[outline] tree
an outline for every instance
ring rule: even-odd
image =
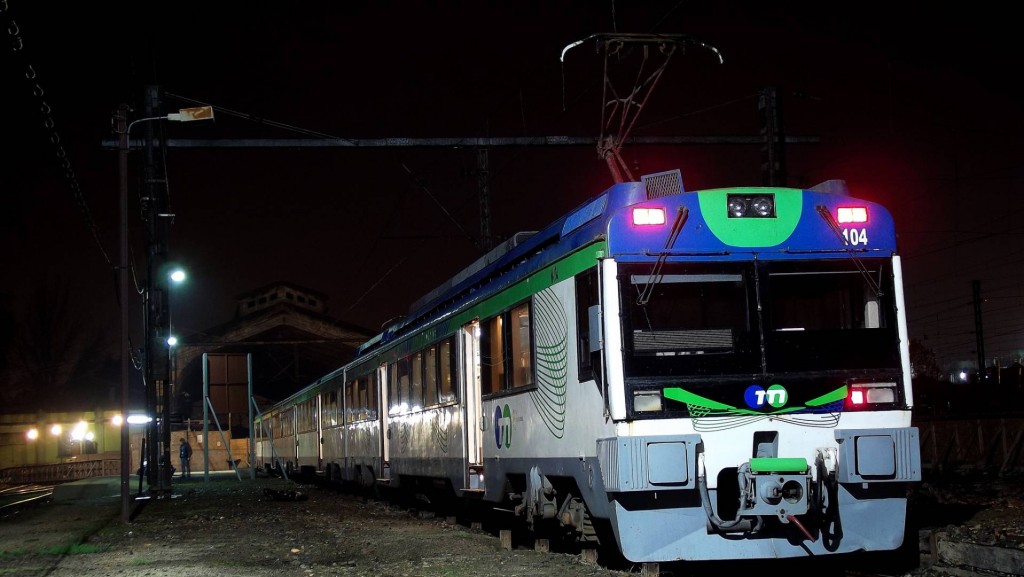
[[[56,399],[69,402],[96,400],[97,392],[103,398],[103,390],[117,383],[108,383],[105,373],[110,366],[116,350],[87,313],[90,307],[74,301],[70,282],[56,277],[37,281],[37,287],[26,300],[25,306],[12,312],[8,309],[3,319],[13,320],[13,326],[4,333],[9,336],[5,347],[4,386],[0,388],[0,398],[6,406],[19,406],[35,409],[44,403],[51,407]]]
[[[941,378],[942,372],[939,366],[934,353],[931,349],[925,346],[918,339],[911,339],[910,344],[910,351],[911,373],[912,378],[927,378],[937,380]]]

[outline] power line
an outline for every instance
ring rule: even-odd
[[[33,96],[39,103],[39,112],[42,116],[42,126],[57,158],[65,180],[70,188],[74,199],[99,250],[107,265],[114,269],[114,264],[100,238],[99,229],[92,215],[67,151],[61,143],[62,139],[53,116],[52,107],[46,99],[44,90],[35,67],[29,62],[18,24],[9,14],[10,10],[7,1],[0,1],[0,13],[8,22],[7,30],[11,38],[11,48],[15,55],[23,64],[24,76]]]

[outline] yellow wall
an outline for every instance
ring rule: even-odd
[[[100,455],[120,452],[120,427],[114,426],[111,421],[120,411],[99,409],[92,411],[41,413],[24,413],[0,414],[0,469],[10,467],[43,464],[52,464],[79,458],[81,448],[79,444],[68,442],[72,430],[81,420],[86,423],[87,430],[93,437],[90,454]],[[62,426],[59,438],[50,432],[54,424]],[[38,437],[34,440],[28,439],[27,434],[32,428],[38,431]],[[62,455],[60,450],[62,441],[67,454]]]

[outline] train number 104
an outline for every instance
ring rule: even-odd
[[[857,229],[853,229],[843,229],[843,235],[847,243],[851,246],[859,246],[868,244],[868,238],[866,228]]]

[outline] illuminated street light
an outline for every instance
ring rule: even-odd
[[[35,428],[31,428],[26,433],[26,438],[30,441],[38,440],[39,435],[39,431]]]
[[[168,278],[175,284],[180,284],[184,282],[187,277],[186,272],[179,267],[175,267],[168,275]],[[168,312],[168,330],[169,334],[166,340],[168,346],[173,347],[177,345],[178,341],[177,337],[171,333],[172,329],[171,323],[170,312]]]

